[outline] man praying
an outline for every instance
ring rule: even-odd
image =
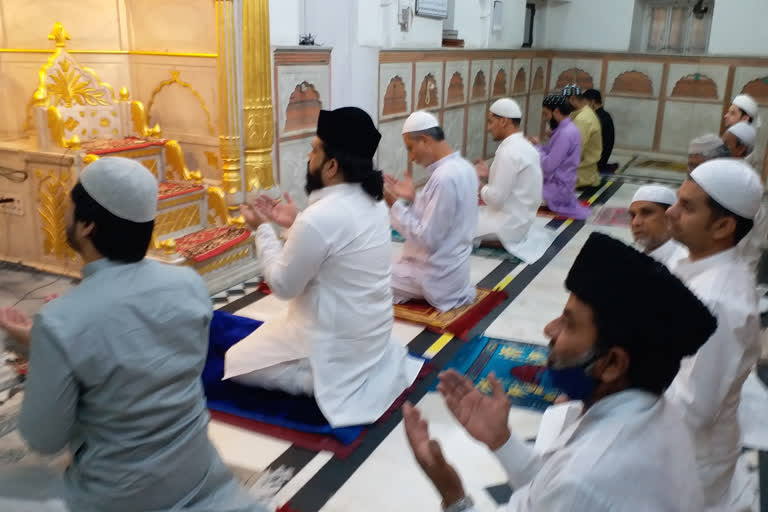
[[[448,144],[436,118],[431,113],[416,111],[407,118],[402,129],[402,136],[410,161],[426,168],[430,176],[423,189],[416,193],[411,174],[407,172],[402,180],[389,175],[385,176],[385,199],[391,207],[390,218],[392,226],[406,239],[401,258],[392,268],[392,285],[395,303],[404,303],[414,299],[423,299],[442,312],[472,303],[476,297],[476,289],[470,279],[470,257],[478,221],[478,179],[474,167]]]
[[[759,116],[759,106],[753,97],[747,94],[741,94],[735,97],[724,117],[724,123],[727,130],[738,123],[743,122],[749,124],[755,131],[755,135],[761,127],[761,120]],[[751,151],[745,155],[746,162],[755,167],[760,159]]]
[[[509,98],[502,98],[493,103],[488,114],[488,131],[496,141],[501,141],[490,169],[484,160],[478,160],[475,167],[480,183],[480,197],[485,204],[479,208],[478,225],[475,234],[476,243],[489,240],[500,241],[508,252],[528,263],[534,263],[539,251],[528,251],[527,238],[532,228],[541,201],[543,181],[538,152],[525,137],[520,128],[522,114],[518,103]]]
[[[688,151],[688,169],[689,173],[704,162],[717,158],[726,158],[731,156],[731,152],[718,135],[710,133],[695,138],[690,141]]]
[[[722,138],[722,142],[729,150],[732,157],[747,160],[748,156],[753,153],[757,134],[755,128],[750,124],[741,120],[727,129]]]
[[[714,331],[717,322],[701,301],[660,263],[606,235],[593,232],[575,260],[565,282],[570,294],[562,314],[543,329],[551,341],[547,370],[553,384],[574,400],[583,401],[583,413],[541,453],[516,436],[508,424],[511,404],[500,381],[490,374],[491,396],[483,394],[471,381],[454,370],[441,374],[438,390],[445,398],[446,405],[468,434],[494,452],[507,474],[513,493],[506,509],[512,512],[571,511],[607,512],[666,511],[689,512],[702,510],[701,490],[697,476],[689,470],[695,462],[691,438],[677,410],[662,396],[678,372],[682,358],[696,353]],[[475,510],[456,470],[445,460],[439,442],[430,439],[427,420],[410,404],[404,406],[405,431],[415,458],[442,497],[444,510],[457,511]],[[654,321],[637,317],[638,310]]]
[[[687,256],[687,249],[672,238],[668,226],[669,222],[666,216],[666,210],[677,201],[676,193],[670,188],[659,185],[646,185],[639,188],[635,194],[630,205],[629,212],[631,220],[631,231],[636,244],[640,246],[644,252],[658,261],[669,267],[676,259]]]
[[[604,108],[601,94],[599,90],[593,89],[584,90],[584,95],[590,108],[594,111],[600,121],[603,147],[600,160],[598,162],[598,171],[611,173],[616,171],[619,165],[615,164],[609,164],[608,161],[611,155],[614,145],[615,139],[615,130],[612,117]]]
[[[332,428],[373,423],[388,409],[399,395],[415,381],[423,362],[409,356],[405,348],[392,337],[391,238],[387,206],[382,202],[383,180],[381,172],[374,169],[372,160],[381,137],[368,114],[356,107],[345,107],[331,111],[321,110],[307,165],[306,188],[309,206],[300,214],[290,202],[278,203],[263,197],[254,204],[240,207],[249,226],[256,231],[258,254],[265,280],[275,296],[289,302],[282,316],[267,322],[228,350],[225,357],[224,379],[232,379],[240,384],[301,395],[312,395]],[[270,220],[288,229],[284,246],[278,239]]]
[[[581,136],[581,154],[576,188],[591,187],[598,186],[601,181],[598,169],[598,163],[601,159],[603,150],[602,133],[600,122],[596,114],[589,106],[580,88],[576,85],[568,85],[563,89],[562,94],[567,97],[573,109],[571,117]]]

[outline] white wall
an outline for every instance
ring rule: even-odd
[[[383,35],[383,48],[441,48],[442,42],[443,20],[415,16],[415,0],[381,0],[380,4]],[[407,31],[402,31],[398,19],[398,11],[403,8],[410,8],[411,16],[409,22],[409,27]],[[475,0],[459,0],[463,2],[477,1]]]
[[[538,23],[542,14],[546,19],[545,41],[537,41],[535,47],[546,48],[581,49],[612,51],[624,51],[629,50],[635,4],[635,0],[572,0],[566,3],[548,2],[543,9],[537,9],[536,22]]]
[[[768,52],[768,31],[764,26],[767,5],[765,0],[740,0],[736,3],[732,0],[716,0],[715,2],[708,50],[709,54],[732,55],[756,55],[765,56]]]
[[[503,13],[503,23],[501,32],[492,32],[489,46],[493,48],[514,49],[521,48],[524,38],[526,6],[527,0],[504,0]]]
[[[303,0],[273,0],[269,2],[270,28],[270,41],[272,46],[293,46],[298,45],[300,33],[304,32],[301,16]]]

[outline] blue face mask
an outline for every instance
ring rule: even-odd
[[[547,371],[553,386],[565,394],[572,400],[579,400],[583,401],[588,399],[592,396],[598,381],[588,373],[588,368],[601,357],[598,353],[593,353],[588,355],[585,362],[561,368],[555,368],[548,362]]]

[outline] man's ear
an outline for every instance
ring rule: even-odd
[[[615,382],[625,377],[629,371],[630,359],[629,355],[623,347],[614,346],[601,358],[596,362],[594,372],[598,376],[602,382],[610,384]]]

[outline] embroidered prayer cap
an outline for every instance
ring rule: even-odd
[[[493,103],[490,108],[490,112],[500,117],[512,119],[522,119],[522,113],[519,104],[514,100],[510,98],[501,98]]]
[[[568,103],[568,97],[558,94],[554,95],[550,95],[546,97],[543,101],[542,105],[548,109],[552,110],[561,105]]]
[[[692,171],[689,177],[697,184],[715,201],[725,209],[741,217],[754,220],[759,210],[763,192],[763,188],[757,173],[747,164],[741,160],[730,158],[722,158],[708,161],[702,164]]]
[[[733,134],[740,142],[751,150],[755,144],[757,134],[755,128],[750,124],[744,121],[741,121],[728,128],[727,132]]]
[[[567,97],[570,96],[580,96],[582,93],[580,87],[576,84],[569,84],[564,87],[562,91],[562,95]]]
[[[434,115],[424,111],[415,111],[405,121],[402,131],[403,135],[410,133],[423,131],[440,126],[438,120]]]
[[[369,115],[362,109],[355,107],[343,107],[331,111],[327,110],[321,110],[318,118],[317,135],[324,143],[355,156],[368,159],[373,157],[377,149],[381,136]]]
[[[758,104],[753,97],[747,94],[740,94],[734,98],[732,104],[738,107],[753,119],[753,123],[757,128],[761,128],[761,120],[759,117],[759,111]]]
[[[639,188],[632,199],[632,203],[639,201],[645,201],[657,203],[670,206],[675,204],[677,198],[675,191],[666,186],[656,185],[646,185]]]
[[[79,176],[79,182],[91,198],[115,216],[125,220],[137,223],[144,223],[154,220],[157,211],[158,193],[158,184],[156,179],[147,168],[135,160],[126,158],[114,157],[105,157],[97,160],[87,166]]]
[[[592,309],[598,329],[604,343],[625,347],[630,354],[630,379],[635,385],[637,379],[651,377],[643,374],[633,377],[633,371],[652,372],[662,368],[667,375],[669,382],[673,379],[682,357],[695,354],[713,333],[718,323],[703,303],[676,277],[662,264],[616,239],[601,233],[592,233],[576,258],[566,279],[566,288]]]
[[[690,141],[688,151],[688,155],[703,155],[723,145],[722,139],[717,134],[709,133],[695,138]]]

